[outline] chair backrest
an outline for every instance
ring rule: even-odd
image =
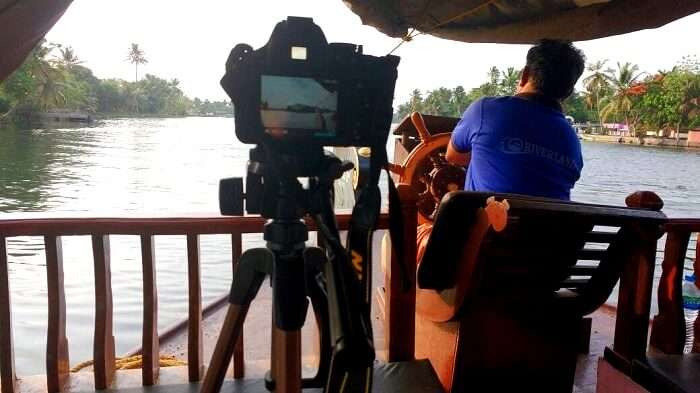
[[[451,192],[442,200],[435,219],[433,231],[418,269],[418,288],[434,290],[446,294],[453,313],[457,312],[466,299],[475,293],[506,292],[535,294],[554,299],[572,313],[587,314],[596,309],[607,299],[619,278],[626,259],[632,257],[641,245],[656,241],[661,234],[660,227],[665,221],[665,215],[659,211],[587,204],[507,194],[465,192]],[[498,232],[491,226],[485,208],[490,197],[500,200],[507,199],[509,206],[506,228]]]

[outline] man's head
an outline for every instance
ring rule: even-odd
[[[537,92],[556,100],[561,101],[568,97],[572,92],[577,81],[583,72],[585,64],[585,58],[582,52],[567,41],[545,39],[540,41],[528,50],[526,65],[522,72],[517,92]]]

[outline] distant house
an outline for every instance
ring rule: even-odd
[[[619,136],[630,136],[629,128],[627,124],[617,123],[603,123],[603,127],[606,134],[610,135]]]

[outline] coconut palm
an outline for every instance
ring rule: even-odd
[[[515,94],[517,89],[518,83],[520,79],[520,71],[513,67],[508,67],[505,71],[501,71],[501,80],[500,82],[501,94],[506,95],[511,95]]]
[[[74,49],[70,46],[64,48],[60,48],[60,55],[58,58],[61,64],[69,68],[73,67],[73,66],[82,64],[84,62],[78,58],[75,53]]]
[[[138,81],[138,64],[145,64],[149,61],[145,58],[145,54],[143,50],[139,48],[139,45],[135,43],[132,43],[126,60],[135,65],[135,81]]]
[[[601,118],[605,120],[612,116],[618,116],[624,120],[628,127],[631,127],[630,120],[630,115],[633,105],[633,98],[637,95],[633,88],[638,82],[643,73],[640,73],[638,66],[627,62],[623,64],[617,62],[617,70],[608,69],[608,79],[613,90],[612,95],[606,105],[601,111]]]
[[[49,67],[47,68],[41,68],[39,73],[35,74],[36,86],[36,101],[41,109],[45,111],[50,109],[62,107],[66,104],[66,97],[64,93],[66,88],[65,78],[65,74],[62,69]]]
[[[60,67],[56,67],[54,61],[48,59],[49,55],[57,45],[50,43],[43,39],[32,49],[28,61],[28,65],[35,84],[34,91],[31,98],[40,109],[45,111],[51,109],[63,106],[66,102],[66,97],[64,93],[66,89],[66,74],[64,69]]]
[[[594,110],[598,118],[600,124],[603,120],[601,114],[601,103],[609,92],[610,88],[610,83],[608,74],[605,71],[607,60],[600,60],[587,65],[587,71],[591,73],[583,79],[583,83],[586,90],[585,95],[585,100],[588,108]]]

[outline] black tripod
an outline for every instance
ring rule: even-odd
[[[230,305],[201,390],[205,393],[219,392],[250,305],[266,276],[270,275],[273,292],[273,321],[271,370],[267,381],[268,388],[277,392],[300,392],[302,388],[325,386],[326,391],[332,391],[342,384],[347,384],[348,376],[360,376],[365,382],[371,375],[371,365],[374,357],[368,307],[363,307],[362,290],[352,276],[349,264],[336,262],[337,257],[344,255],[339,239],[332,206],[332,184],[348,168],[337,157],[325,154],[321,148],[311,155],[277,156],[273,165],[265,153],[266,164],[252,159],[261,152],[253,149],[249,166],[249,178],[262,178],[264,187],[263,196],[247,195],[249,212],[251,198],[261,198],[260,213],[271,220],[265,225],[264,232],[267,247],[248,250],[242,256],[234,274],[229,300]],[[309,302],[307,298],[311,300],[318,324],[320,341],[320,356],[318,373],[314,378],[301,380],[301,329],[305,320]],[[308,214],[314,218],[329,249],[307,248],[308,229],[302,218]],[[305,190],[296,177],[309,176],[309,187]],[[249,183],[248,192],[257,188]],[[343,367],[343,372],[332,371]],[[336,261],[332,267],[329,258]]]

